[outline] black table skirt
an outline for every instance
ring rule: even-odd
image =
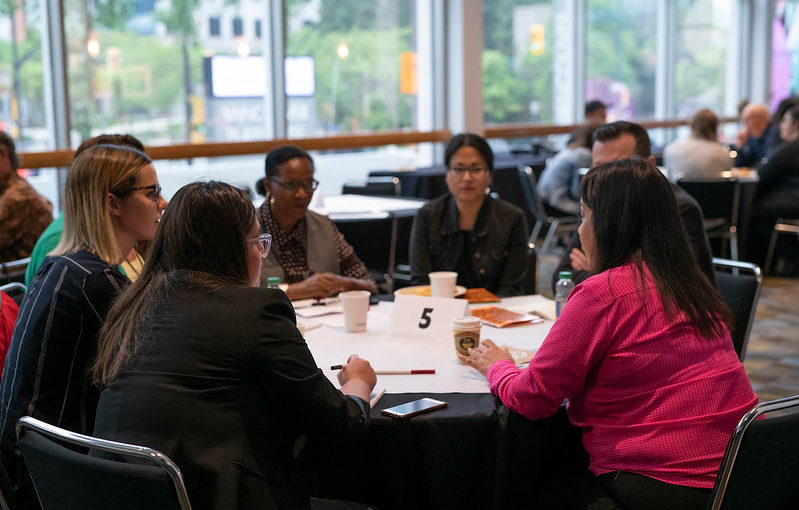
[[[366,435],[343,444],[325,447],[310,445],[306,452],[314,470],[314,496],[367,502],[382,510],[399,509],[494,509],[552,507],[547,501],[559,501],[564,495],[557,487],[560,480],[587,475],[587,456],[582,448],[580,431],[569,424],[564,408],[548,419],[531,421],[509,411],[490,394],[390,394],[383,397],[372,411],[372,424]],[[447,401],[449,407],[406,420],[388,418],[380,414],[381,409],[424,397]]]

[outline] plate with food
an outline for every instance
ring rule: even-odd
[[[472,309],[471,314],[479,318],[484,324],[500,328],[514,324],[526,323],[532,321],[543,322],[543,320],[530,314],[516,312],[498,307],[491,306]]]
[[[404,287],[393,292],[395,296],[402,294],[403,295],[411,295],[431,297],[432,295],[432,290],[430,285],[419,285],[417,286]],[[456,284],[453,297],[458,297],[462,296],[467,292],[467,288]]]

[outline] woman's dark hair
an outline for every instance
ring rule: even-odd
[[[273,178],[278,176],[279,172],[278,167],[282,164],[290,160],[297,158],[303,158],[308,160],[313,168],[314,166],[313,160],[309,154],[304,150],[296,146],[286,145],[272,150],[267,155],[265,161],[265,174],[266,178]],[[264,179],[259,179],[255,185],[256,192],[261,195],[266,195],[266,189]]]
[[[256,216],[249,192],[218,181],[192,183],[183,187],[174,195],[165,211],[150,247],[149,256],[138,279],[124,290],[112,306],[99,333],[98,356],[93,368],[93,377],[96,384],[106,385],[115,379],[121,369],[137,355],[153,325],[153,312],[171,289],[207,290],[229,285],[246,285],[249,279],[247,259],[247,236],[256,223]]]
[[[461,133],[451,138],[445,150],[444,159],[445,165],[448,169],[453,155],[462,147],[472,147],[480,153],[484,160],[489,170],[493,172],[494,166],[494,160],[493,153],[490,146],[484,138],[479,135],[472,133]]]
[[[731,312],[706,275],[702,272],[682,226],[674,193],[668,181],[654,165],[639,157],[610,162],[592,168],[581,181],[581,196],[585,205],[591,210],[596,241],[596,251],[593,262],[597,273],[631,262],[635,264],[642,285],[645,277],[644,264],[652,277],[668,317],[673,317],[680,311],[685,313],[703,336],[721,336],[724,331],[722,324],[731,329],[732,321]]]
[[[795,96],[789,96],[780,101],[776,109],[773,117],[772,122],[777,124],[782,121],[783,116],[786,112],[799,104],[799,97]]]
[[[791,120],[792,123],[796,123],[799,122],[799,105],[795,105],[788,109],[787,109],[783,115],[787,114],[790,116]]]
[[[711,141],[717,141],[717,129],[718,121],[714,111],[707,109],[701,109],[695,113],[691,120],[691,129],[692,135],[696,138]]]

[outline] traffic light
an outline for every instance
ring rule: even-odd
[[[542,24],[531,24],[529,31],[529,52],[533,55],[542,55],[545,51],[545,26]]]

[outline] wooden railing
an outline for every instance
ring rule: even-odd
[[[290,144],[299,146],[307,150],[330,150],[424,143],[445,143],[453,136],[448,129],[432,131],[397,131],[374,134],[352,135],[296,139],[281,139],[257,141],[222,143],[188,144],[179,144],[164,146],[146,146],[146,152],[152,159],[188,159],[202,157],[216,157],[255,154],[264,154],[281,145]],[[583,125],[545,125],[524,123],[526,124],[490,124],[485,126],[484,135],[488,138],[514,138],[533,137],[569,133]],[[68,166],[73,156],[73,150],[55,150],[57,151],[20,153],[23,167],[29,169]],[[672,119],[653,121],[636,121],[646,129],[671,128],[687,125],[690,119]],[[736,117],[718,119],[720,123],[739,122]]]

